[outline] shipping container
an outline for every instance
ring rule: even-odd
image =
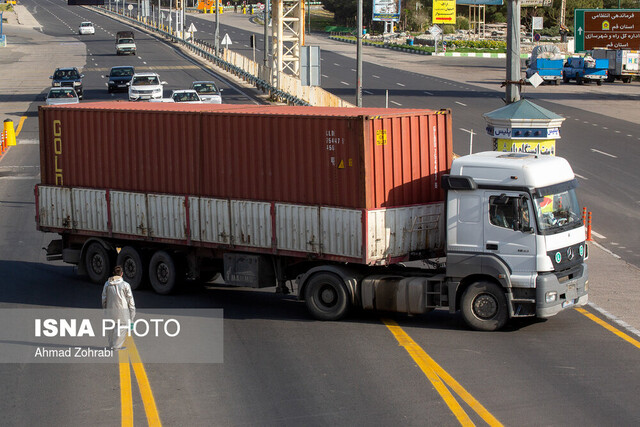
[[[439,177],[450,168],[452,157],[451,117],[449,110],[376,109],[239,105],[174,105],[159,103],[104,102],[79,104],[75,107],[40,107],[41,170],[43,185],[94,188],[151,193],[190,195],[200,197],[237,199],[363,209],[385,208],[441,201],[445,195],[439,185]]]

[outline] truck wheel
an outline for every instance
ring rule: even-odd
[[[601,80],[597,80],[596,84],[598,85],[596,86],[601,86],[602,85],[602,81]]]
[[[476,330],[489,331],[493,331],[501,329],[506,323],[508,316],[507,303],[505,294],[501,287],[494,283],[488,282],[476,282],[469,286],[465,291],[462,297],[462,304],[461,309],[465,322],[472,328]]]
[[[93,242],[88,247],[85,253],[85,258],[84,260],[87,273],[92,282],[99,284],[104,284],[110,276],[114,266],[113,257],[103,245],[97,242]]]
[[[631,83],[632,79],[631,77],[626,77],[622,79],[623,83]]]
[[[123,279],[130,284],[131,289],[138,289],[143,287],[146,281],[145,266],[139,253],[136,249],[130,246],[126,246],[120,250],[117,258],[116,265],[121,265],[123,269]]]
[[[339,277],[330,273],[320,273],[311,277],[305,288],[304,296],[307,308],[316,319],[325,320],[338,320],[346,315],[349,310],[350,306],[349,296],[345,286]]]
[[[178,271],[175,263],[172,257],[165,251],[156,251],[152,257],[149,264],[149,277],[151,285],[156,292],[164,295],[172,293],[177,288],[178,282]]]
[[[583,85],[583,79],[580,77],[576,77],[576,83],[579,85]]]
[[[563,77],[563,83],[568,83],[570,82],[570,78],[566,77]]]

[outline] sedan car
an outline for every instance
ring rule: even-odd
[[[45,98],[46,105],[74,104],[79,103],[79,99],[77,94],[73,88],[55,87],[51,88]]]
[[[82,35],[95,35],[95,29],[93,24],[94,23],[86,21],[88,22],[82,22],[79,27],[79,34]]]
[[[78,69],[75,67],[71,67],[67,68],[57,68],[52,76],[49,77],[52,79],[52,87],[69,87],[74,89],[78,95],[81,100],[83,96],[82,77],[83,79],[84,75],[79,73]]]
[[[127,90],[128,84],[132,79],[133,75],[135,74],[135,70],[133,66],[116,66],[111,68],[109,74],[104,76],[104,77],[109,79],[107,84],[109,93],[120,90],[125,91]]]
[[[222,104],[221,96],[222,89],[217,88],[215,82],[211,81],[196,81],[192,83],[191,88],[196,91],[204,103]]]
[[[157,73],[148,72],[144,73],[135,73],[129,83],[128,96],[130,101],[158,99],[162,98],[163,92],[163,85],[168,84],[164,81],[160,81],[159,75]]]
[[[186,103],[191,103],[189,104],[198,103],[203,103],[203,102],[198,94],[195,90],[174,90],[172,93],[171,98],[173,102]]]

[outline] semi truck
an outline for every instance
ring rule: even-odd
[[[604,59],[608,60],[608,82],[613,82],[617,79],[625,83],[630,83],[634,77],[640,76],[640,51],[634,50],[612,49],[592,49],[586,53],[596,59]]]
[[[420,314],[439,308],[461,313],[469,327],[479,330],[498,330],[514,317],[550,317],[565,309],[588,303],[587,249],[584,225],[576,195],[577,181],[568,162],[562,158],[518,153],[484,152],[454,159],[452,148],[452,123],[450,110],[348,108],[156,103],[103,102],[39,107],[41,182],[35,188],[37,230],[60,234],[46,247],[47,258],[74,264],[94,282],[104,283],[115,264],[123,266],[125,279],[136,290],[148,283],[160,294],[171,294],[186,280],[206,281],[220,274],[227,286],[272,287],[278,292],[295,292],[316,319],[339,320],[353,308]]]

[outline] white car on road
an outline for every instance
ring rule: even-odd
[[[79,34],[82,35],[95,35],[95,29],[93,23],[91,22],[85,21],[87,22],[82,22],[79,27]]]
[[[77,94],[73,88],[61,87],[52,87],[49,91],[45,98],[46,105],[76,104],[80,102]]]
[[[161,99],[163,95],[163,85],[168,83],[164,81],[161,81],[157,73],[149,72],[143,73],[135,73],[128,85],[128,95],[129,101]]]
[[[194,81],[191,86],[191,89],[195,90],[198,94],[204,103],[222,104],[221,93],[222,89],[219,89],[213,81]]]

